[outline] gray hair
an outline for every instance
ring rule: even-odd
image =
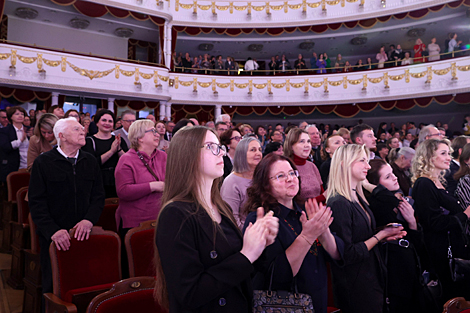
[[[400,148],[396,148],[392,149],[391,150],[389,154],[388,157],[390,161],[390,164],[394,163],[400,156],[404,156],[404,158],[408,160],[413,158],[415,154],[416,153],[414,149],[409,147],[404,147]]]
[[[223,122],[223,118],[226,117],[228,117],[230,120],[230,115],[228,114],[222,114],[216,119],[215,123],[222,122]]]
[[[316,125],[314,124],[310,124],[308,125],[307,125],[305,129],[306,131],[310,128],[314,127],[318,129]]]
[[[433,124],[429,124],[429,125],[422,128],[419,133],[418,143],[421,143],[427,139],[426,137],[430,135],[431,134],[431,130],[432,128],[436,128]]]
[[[252,141],[256,141],[257,142],[261,145],[259,141],[259,140],[254,137],[246,137],[248,138],[243,138],[238,144],[235,151],[235,154],[233,162],[233,171],[238,173],[242,173],[250,171],[250,167],[247,161],[247,153],[249,145]]]
[[[74,117],[69,117],[67,118],[59,119],[55,124],[53,130],[54,135],[57,141],[58,146],[60,147],[60,141],[59,134],[61,133],[63,134],[67,128],[67,126],[68,122],[73,121],[77,122],[77,119]]]
[[[129,115],[127,114],[135,116],[136,114],[134,111],[130,110],[126,110],[122,112],[121,115],[121,119],[123,119],[125,115]]]
[[[143,120],[138,120],[132,124],[129,128],[128,137],[130,143],[130,147],[129,148],[133,149],[138,150],[140,144],[138,140],[144,137],[145,136],[146,128],[150,127],[154,127],[155,125],[152,120],[146,119],[141,119]],[[160,140],[162,139],[164,138],[160,138]]]

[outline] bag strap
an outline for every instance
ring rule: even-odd
[[[151,174],[156,180],[156,181],[160,181],[159,180],[157,176],[144,159],[142,155],[139,151],[136,150],[138,156],[143,163]],[[271,278],[272,280],[272,277]]]

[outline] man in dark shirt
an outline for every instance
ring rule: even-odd
[[[50,243],[54,242],[58,250],[68,250],[71,245],[69,231],[72,227],[76,229],[75,236],[78,240],[87,240],[94,224],[98,221],[104,206],[105,198],[100,169],[94,156],[80,150],[85,144],[85,129],[73,118],[68,118],[57,121],[53,130],[59,146],[42,154],[35,160],[32,169],[28,193],[30,210],[32,218],[37,227],[41,252],[41,264],[43,293],[53,292],[52,273],[49,252]]]

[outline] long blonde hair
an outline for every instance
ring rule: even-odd
[[[168,152],[166,167],[165,181],[165,185],[162,197],[162,209],[159,216],[169,203],[177,201],[192,203],[196,204],[198,210],[204,207],[200,189],[201,183],[201,173],[200,168],[202,147],[207,133],[209,131],[217,135],[215,131],[207,127],[201,126],[196,126],[192,127],[184,127],[179,130],[172,139]],[[157,276],[154,294],[160,305],[168,310],[169,306],[168,293],[164,274],[157,246],[155,245],[155,255],[154,262]],[[219,187],[221,178],[216,178],[213,183],[211,190],[211,200],[221,214],[226,216],[237,226],[236,222],[230,209],[226,203],[222,200]],[[159,218],[157,220],[156,230],[158,228]]]
[[[435,169],[432,159],[434,157],[439,145],[444,144],[449,147],[449,152],[452,153],[451,142],[447,139],[428,139],[420,143],[413,158],[412,163],[411,171],[413,175],[411,179],[413,184],[418,178],[423,177],[427,177],[437,179],[443,184],[445,184],[445,171],[441,171],[437,177],[433,177],[433,173]]]
[[[328,183],[327,200],[336,195],[341,195],[351,202],[355,202],[355,193],[353,190],[354,188],[364,201],[366,201],[362,190],[362,182],[358,182],[356,186],[351,186],[351,181],[352,177],[351,173],[352,163],[358,160],[364,154],[368,160],[370,154],[369,149],[364,145],[350,144],[341,146],[335,151],[332,158]]]

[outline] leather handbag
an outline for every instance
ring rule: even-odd
[[[269,290],[254,290],[253,297],[253,313],[314,313],[313,303],[310,295],[297,292],[297,285],[294,277],[294,292],[286,291],[272,291],[272,283],[274,271],[274,265],[273,263],[269,286]]]
[[[465,281],[469,281],[470,283],[470,260],[463,259],[459,258],[454,258],[452,254],[450,238],[450,230],[448,233],[448,241],[449,243],[448,250],[449,268],[450,266],[451,277],[454,282]]]

